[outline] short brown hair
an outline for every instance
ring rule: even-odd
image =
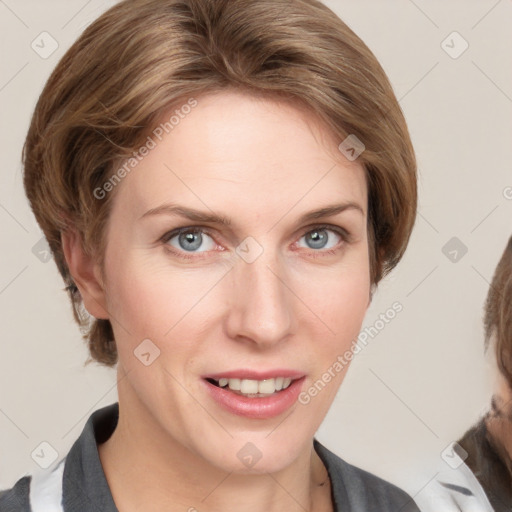
[[[358,36],[328,8],[317,0],[125,0],[111,8],[90,25],[65,54],[48,80],[37,104],[24,147],[24,186],[35,216],[45,235],[70,294],[75,318],[85,332],[92,358],[108,366],[117,363],[117,353],[110,321],[96,318],[90,325],[78,290],[74,284],[63,254],[60,236],[71,224],[80,235],[84,249],[102,264],[105,246],[104,231],[114,191],[100,201],[93,193],[107,181],[118,163],[131,156],[165,112],[194,95],[233,88],[270,96],[275,95],[303,104],[326,123],[340,143],[351,134],[364,143],[365,149],[358,159],[365,167],[368,188],[368,230],[372,287],[396,265],[404,253],[415,221],[417,200],[416,160],[404,116],[385,73],[373,54]]]
[[[500,371],[505,378],[511,390],[512,388],[512,237],[510,237],[508,243],[496,268],[488,293],[485,305],[485,314],[484,318],[485,334],[485,345],[487,349],[493,339],[497,365]]]

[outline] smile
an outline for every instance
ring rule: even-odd
[[[232,378],[208,379],[207,380],[221,388],[228,389],[237,394],[250,397],[262,397],[269,396],[275,393],[286,389],[291,385],[292,379],[288,377],[277,377],[261,380]]]
[[[204,376],[202,380],[205,386],[205,391],[215,404],[231,414],[253,419],[268,419],[279,416],[292,407],[297,401],[306,377],[303,373],[284,370],[271,372],[237,371],[214,375]]]

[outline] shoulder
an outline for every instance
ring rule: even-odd
[[[353,511],[382,512],[420,512],[411,496],[395,485],[371,473],[346,462],[315,440],[315,448],[328,470],[332,485],[334,498],[340,509],[344,511],[344,506]]]
[[[487,428],[484,417],[476,426],[466,432],[458,442],[464,452],[461,457],[472,472],[495,509],[510,508],[512,497],[512,490],[510,484],[512,462],[502,444],[495,440]]]
[[[118,416],[118,406],[117,402],[92,413],[83,428],[82,432],[69,451],[63,458],[50,467],[37,469],[30,475],[26,475],[19,479],[11,489],[0,491],[0,512],[29,512],[33,509],[45,511],[68,510],[89,510],[116,511],[115,505],[103,472],[96,445],[110,436],[117,422]]]
[[[344,476],[345,485],[348,482],[354,495],[352,499],[358,503],[363,495],[366,506],[365,510],[388,511],[415,512],[419,510],[412,497],[397,486],[377,476],[342,460],[343,464],[339,467]],[[358,492],[353,492],[356,488]]]
[[[493,512],[493,508],[488,499],[484,490],[469,467],[465,464],[458,443],[453,443],[444,450],[444,465],[421,491],[416,495],[415,499],[424,512],[437,512],[441,510],[447,512],[473,511],[480,512]]]
[[[20,478],[11,489],[4,490],[0,490],[0,511],[5,512],[31,512],[30,501],[29,499],[31,475]]]

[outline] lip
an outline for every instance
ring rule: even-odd
[[[203,379],[211,378],[218,381],[221,378],[233,378],[255,380],[264,380],[279,377],[291,378],[293,380],[299,379],[305,375],[303,372],[287,369],[278,369],[259,371],[247,369],[240,369],[217,373],[215,374],[210,374],[202,376]]]
[[[305,380],[304,374],[292,382],[288,388],[267,397],[257,397],[251,398],[236,394],[232,392],[214,385],[206,380],[206,378],[218,379],[214,376],[209,376],[202,379],[204,385],[209,396],[221,407],[231,413],[240,416],[253,419],[268,419],[278,416],[286,411],[296,403]],[[253,375],[253,380],[265,380],[261,375],[269,375],[265,378],[270,378],[273,376],[286,376],[281,373],[275,373],[273,370],[270,374],[267,372],[229,372],[221,374],[216,374],[222,378],[240,378],[237,376],[242,375],[246,378],[248,374]],[[231,374],[236,375],[231,377],[225,377]],[[258,377],[254,377],[257,373]]]

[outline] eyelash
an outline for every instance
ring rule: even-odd
[[[178,228],[166,233],[160,238],[160,242],[165,243],[165,249],[172,254],[180,258],[187,260],[194,260],[201,259],[201,256],[194,255],[195,253],[188,255],[184,252],[176,250],[167,244],[170,240],[184,232],[199,232],[204,233],[213,238],[213,237],[209,230],[201,226],[187,226],[185,227]],[[341,238],[343,243],[351,243],[351,236],[349,232],[338,226],[327,224],[319,224],[308,228],[301,236],[300,238],[309,233],[319,230],[325,229],[337,233]],[[342,245],[325,251],[317,250],[318,251],[313,250],[313,258],[324,257],[330,255],[334,255],[341,249]]]

